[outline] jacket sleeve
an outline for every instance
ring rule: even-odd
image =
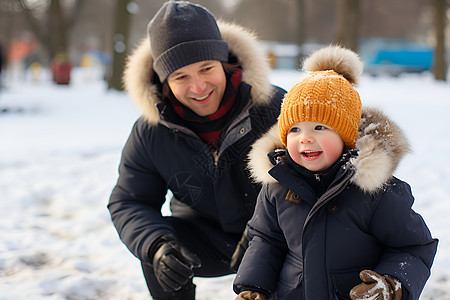
[[[264,185],[258,197],[257,202],[253,216],[248,225],[249,233],[252,239],[240,265],[234,281],[233,287],[235,292],[239,293],[244,290],[260,291],[267,295],[271,295],[275,292],[279,274],[287,251],[287,246],[283,235],[277,221],[275,201],[269,196],[268,185]]]
[[[149,129],[142,119],[139,119],[134,126],[123,151],[119,169],[119,177],[116,185],[111,194],[108,206],[114,225],[121,239],[131,252],[138,258],[145,263],[151,263],[151,259],[147,256],[150,244],[160,236],[174,231],[165,219],[161,216],[161,208],[165,200],[165,196],[167,191],[167,185],[155,169],[149,154],[148,140],[146,137],[150,134]]]
[[[385,192],[381,194],[381,198],[377,208],[372,218],[371,226],[373,234],[382,243],[386,246],[386,250],[383,255],[375,271],[384,275],[392,275],[401,281],[404,294],[403,299],[418,299],[430,275],[430,270],[436,253],[438,240],[433,239],[429,230],[422,217],[413,210],[412,206],[414,199],[409,185],[395,178]]]

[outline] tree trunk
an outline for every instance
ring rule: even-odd
[[[116,12],[115,21],[115,28],[113,38],[113,55],[112,72],[110,77],[108,80],[108,88],[119,90],[124,90],[122,79],[124,68],[125,60],[127,52],[127,43],[129,34],[131,17],[127,9],[128,0],[117,0]]]
[[[48,32],[50,33],[51,44],[50,53],[50,58],[53,58],[57,55],[63,55],[68,57],[68,46],[67,31],[67,27],[61,6],[60,0],[52,0],[51,2],[49,19],[50,23]]]
[[[434,58],[434,64],[433,68],[434,78],[437,80],[446,80],[446,74],[447,66],[445,56],[445,36],[446,18],[447,0],[433,0],[434,20],[435,45]]]
[[[3,40],[0,40],[0,44],[2,56],[0,59],[3,59],[3,63],[2,65],[3,69],[5,69],[8,62],[9,52],[9,48],[12,37],[12,30],[6,30],[6,32],[2,32],[2,34]],[[1,13],[0,23],[0,27],[7,28],[7,26],[15,27],[14,26],[17,17],[14,13],[10,11],[6,11],[6,12]]]
[[[360,21],[360,0],[339,0],[337,13],[336,36],[336,42],[342,46],[350,49],[356,51],[358,50],[358,44]]]
[[[30,29],[41,44],[45,49],[50,59],[52,58],[51,51],[52,46],[49,38],[49,34],[47,34],[42,30],[42,26],[40,26],[39,22],[32,12],[28,7],[26,3],[22,0],[20,0],[21,7],[23,8],[23,12]]]
[[[296,0],[297,2],[297,10],[298,26],[298,30],[296,42],[298,46],[299,46],[301,50],[305,40],[306,25],[305,18],[305,1],[303,0]],[[306,53],[303,53],[303,51],[300,51],[299,55],[298,60],[301,61]]]

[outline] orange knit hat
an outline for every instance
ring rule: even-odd
[[[315,52],[304,61],[304,69],[310,72],[286,94],[282,104],[278,124],[281,141],[286,147],[286,139],[288,131],[295,124],[301,122],[317,122],[334,129],[342,138],[347,148],[351,149],[355,147],[356,139],[361,116],[361,103],[359,95],[353,86],[357,81],[363,70],[363,64],[358,55],[350,50],[335,46],[329,46]]]

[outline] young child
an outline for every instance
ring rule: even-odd
[[[239,299],[266,299],[276,294],[279,299],[311,300],[340,299],[418,299],[429,276],[437,245],[422,217],[412,210],[413,199],[410,186],[392,175],[402,157],[409,151],[409,146],[402,131],[380,111],[361,107],[360,97],[354,87],[364,67],[356,53],[333,45],[313,53],[305,62],[303,67],[309,73],[285,95],[277,125],[255,143],[250,154],[250,168],[255,179],[264,184],[259,196],[253,218],[248,222],[249,234],[253,237],[244,256],[233,285]]]

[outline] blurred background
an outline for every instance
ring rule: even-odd
[[[165,0],[0,0],[0,71],[0,276],[0,300],[141,300],[150,298],[138,259],[132,256],[118,237],[105,205],[117,180],[117,169],[124,144],[140,112],[123,89],[121,78],[126,57],[146,36],[148,23]],[[381,108],[405,130],[414,150],[402,163],[395,175],[411,184],[416,200],[414,207],[427,220],[434,237],[441,239],[430,279],[422,295],[421,300],[449,300],[450,294],[450,136],[448,63],[450,59],[449,0],[195,0],[208,8],[217,18],[237,23],[251,29],[262,41],[273,68],[269,78],[273,84],[289,89],[299,80],[301,60],[313,50],[331,43],[338,43],[359,52],[366,65],[358,90],[365,105]],[[233,299],[235,295],[231,288],[234,275],[210,279],[196,278],[198,299]]]
[[[201,4],[208,8],[217,18],[238,23],[253,30],[263,42],[273,68],[298,69],[302,58],[313,50],[326,44],[337,43],[359,52],[366,64],[366,72],[374,76],[382,74],[396,76],[406,72],[432,72],[436,80],[446,80],[450,50],[450,34],[446,30],[450,16],[449,0],[228,0],[198,0],[193,2]],[[125,57],[146,35],[146,24],[165,1],[149,0],[0,0],[0,46],[2,62],[3,76],[21,76],[30,70],[34,79],[39,80],[41,70],[51,70],[55,84],[70,84],[70,72],[73,67],[101,66],[109,88],[122,90],[121,80]]]

